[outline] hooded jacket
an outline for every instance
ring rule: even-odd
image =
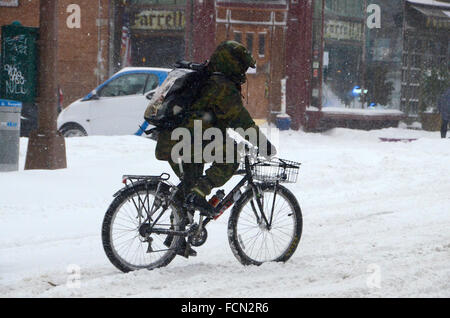
[[[225,136],[227,128],[235,129],[240,128],[246,130],[251,127],[255,128],[259,135],[259,129],[242,103],[241,86],[245,81],[245,75],[247,70],[250,66],[255,67],[255,62],[251,56],[242,45],[232,41],[227,41],[218,46],[216,50],[211,57],[208,65],[208,69],[210,76],[203,88],[198,99],[191,107],[189,114],[185,119],[181,126],[190,130],[192,137],[194,134],[194,127],[195,121],[201,120],[203,133],[206,129],[213,127],[219,128]],[[156,157],[160,160],[169,160],[170,152],[171,148],[179,141],[174,141],[170,140],[171,132],[163,132],[159,137],[156,149]]]

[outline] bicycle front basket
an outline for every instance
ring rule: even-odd
[[[252,174],[254,179],[266,182],[294,183],[298,182],[297,181],[298,175],[301,163],[296,162],[277,158],[270,161],[266,161],[258,162],[252,165]]]

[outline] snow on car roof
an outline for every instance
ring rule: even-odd
[[[164,71],[169,72],[173,69],[166,68],[152,67],[125,67],[115,74],[132,71]]]

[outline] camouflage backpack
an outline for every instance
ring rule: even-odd
[[[169,73],[166,79],[160,87],[154,93],[145,112],[144,117],[147,122],[155,127],[164,129],[177,127],[182,121],[186,114],[199,96],[201,90],[209,77],[206,64],[198,64],[182,61],[177,63],[176,68]]]

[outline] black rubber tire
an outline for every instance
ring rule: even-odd
[[[75,136],[69,135],[67,134],[72,131],[76,131],[79,133],[78,137],[85,136],[87,136],[87,132],[85,130],[81,125],[74,123],[67,123],[62,126],[60,130],[61,135],[62,135],[67,138],[73,137]]]
[[[247,256],[247,255],[243,250],[239,241],[237,230],[238,220],[242,210],[247,203],[254,197],[252,189],[250,189],[244,193],[235,205],[230,216],[228,223],[228,238],[231,249],[234,255],[238,260],[238,261],[244,265],[254,265],[258,266],[264,263],[263,262],[257,261]],[[293,255],[297,248],[301,238],[303,223],[302,214],[300,206],[294,194],[282,185],[278,185],[277,195],[283,196],[290,205],[295,215],[294,234],[290,243],[282,255],[271,261],[274,262],[286,262]],[[271,184],[261,184],[260,187],[262,192],[273,191],[275,185]]]
[[[128,199],[137,193],[145,192],[156,193],[157,184],[147,183],[136,184],[135,188],[131,187],[121,192],[113,201],[110,205],[104,217],[102,228],[102,241],[104,250],[108,258],[115,267],[125,273],[136,270],[145,269],[150,270],[166,266],[175,258],[176,252],[181,246],[184,237],[178,236],[174,236],[171,246],[172,250],[166,252],[163,258],[149,266],[141,266],[137,267],[122,260],[115,252],[111,239],[111,227],[117,211]],[[185,230],[186,218],[180,213],[178,207],[171,210],[178,215],[175,217],[180,219],[179,230]]]

